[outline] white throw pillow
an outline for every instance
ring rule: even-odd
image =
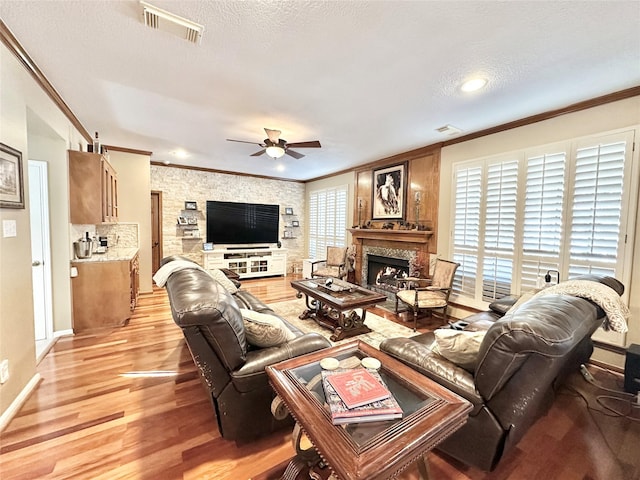
[[[238,289],[235,285],[222,271],[218,269],[208,270],[208,272],[211,276],[215,280],[222,285],[225,290],[232,294],[236,293]]]
[[[477,362],[477,358],[481,343],[486,333],[486,330],[476,331],[462,331],[449,328],[434,329],[435,341],[431,348],[434,352],[470,372],[474,372]]]
[[[287,328],[283,321],[275,315],[265,314],[251,310],[241,308],[247,341],[252,345],[262,348],[276,346],[296,338],[295,334]]]

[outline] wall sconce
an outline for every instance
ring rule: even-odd
[[[420,212],[421,196],[421,192],[422,191],[418,190],[414,193],[415,214],[415,221],[417,226],[419,226]]]
[[[362,224],[361,222],[362,212],[364,208],[365,201],[362,197],[358,197],[357,201],[358,215],[358,228],[361,228]]]

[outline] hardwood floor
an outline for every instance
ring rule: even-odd
[[[38,366],[41,383],[0,437],[0,478],[7,479],[230,479],[250,479],[293,455],[289,432],[283,431],[249,444],[240,446],[219,437],[213,412],[179,328],[173,323],[165,290],[157,289],[153,294],[142,295],[134,316],[126,327],[60,339]],[[467,467],[438,453],[428,454],[433,479],[444,479],[637,479],[639,435],[637,422],[605,416],[587,408],[582,398],[568,388],[557,400],[548,415],[539,421],[493,473],[488,473]],[[292,277],[243,281],[243,286],[267,303],[294,299],[295,291],[288,285]],[[606,372],[591,368],[598,379],[619,389],[619,379]],[[375,309],[375,314],[404,323],[386,310]],[[581,391],[590,387],[578,376],[575,387]],[[417,471],[409,470],[403,478],[417,478]],[[437,327],[426,322],[420,330]],[[587,396],[592,408],[600,408]]]

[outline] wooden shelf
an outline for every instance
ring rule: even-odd
[[[366,229],[353,229],[348,229],[354,239],[366,239],[385,240],[398,242],[415,243],[427,243],[433,234],[433,231],[407,230]]]

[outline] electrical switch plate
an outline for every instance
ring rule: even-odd
[[[8,237],[16,237],[17,235],[17,229],[16,220],[3,220],[3,237],[7,238]]]
[[[10,360],[6,359],[0,363],[0,384],[3,384],[8,381],[9,377],[9,361]]]

